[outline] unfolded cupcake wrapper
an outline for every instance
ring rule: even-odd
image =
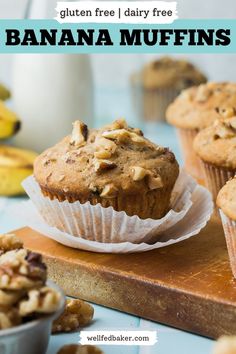
[[[201,161],[201,162],[205,177],[206,186],[212,194],[213,198],[214,203],[221,188],[225,185],[228,180],[234,177],[236,171],[229,170],[212,165],[203,161]]]
[[[236,278],[236,222],[226,216],[222,210],[220,210],[220,214],[224,231],[225,235],[226,241],[229,257],[231,268],[234,278]]]
[[[185,240],[199,233],[202,228],[204,228],[212,213],[213,205],[210,193],[204,188],[200,186],[196,186],[192,193],[191,198],[192,205],[188,210],[181,220],[171,227],[166,229],[157,237],[155,242],[151,244],[143,242],[139,243],[131,243],[127,237],[125,242],[112,243],[100,242],[80,237],[75,237],[68,233],[62,231],[55,227],[48,225],[39,213],[36,207],[31,200],[26,202],[22,202],[22,206],[13,207],[10,214],[17,216],[30,227],[43,235],[52,239],[66,246],[78,249],[102,253],[132,253],[149,251],[171,245]]]
[[[199,183],[203,185],[205,185],[204,180],[204,174],[199,157],[198,157],[193,148],[193,142],[199,130],[195,129],[187,129],[177,128],[177,133],[179,140],[183,157],[185,170]]]
[[[141,114],[142,118],[148,121],[165,121],[166,110],[169,105],[179,94],[179,90],[172,88],[164,88],[148,89],[141,86],[135,85],[137,86],[133,86],[133,94],[134,106],[139,109],[138,114]]]
[[[148,219],[143,220],[136,216],[129,216],[124,212],[117,212],[112,207],[104,208],[99,204],[95,205],[88,203],[82,204],[79,202],[70,203],[66,201],[61,202],[44,197],[41,192],[40,187],[32,176],[28,178],[22,183],[32,202],[31,207],[24,205],[16,213],[27,216],[27,224],[34,229],[52,238],[61,243],[71,247],[89,250],[97,252],[110,252],[115,253],[138,252],[145,251],[174,243],[197,234],[206,224],[210,217],[212,212],[212,200],[210,194],[205,188],[198,186],[192,178],[183,172],[181,172],[173,191],[171,203],[172,208],[163,218],[158,220]],[[32,203],[36,209],[32,208]]]

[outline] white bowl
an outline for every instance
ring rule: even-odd
[[[65,296],[63,292],[56,284],[51,281],[47,281],[47,285],[53,288],[58,291],[61,295],[61,302],[59,307],[57,311],[51,314],[43,316],[37,319],[15,327],[8,329],[0,330],[0,354],[45,354],[47,349],[50,336],[51,332],[52,323],[63,311],[65,303]]]

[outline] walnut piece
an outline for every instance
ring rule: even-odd
[[[93,317],[94,311],[93,307],[89,304],[81,300],[77,299],[68,299],[66,302],[66,306],[63,313],[53,323],[52,330],[53,333],[64,332],[69,332],[77,329],[81,326],[84,326],[90,323]]]
[[[220,139],[218,138],[224,139],[231,138],[235,137],[236,132],[235,131],[233,125],[232,127],[232,123],[234,124],[234,121],[232,122],[232,118],[228,118],[230,119],[220,120],[215,120],[214,124],[215,130],[214,139]]]
[[[62,347],[57,353],[58,354],[104,354],[104,352],[102,351],[97,347],[90,345],[82,345],[74,344],[70,344]]]
[[[21,318],[17,309],[16,308],[0,307],[0,330],[7,329],[18,325],[21,324]]]
[[[235,116],[236,115],[236,111],[235,108],[231,107],[232,108],[224,109],[219,109],[219,113],[225,118],[230,118]]]
[[[0,256],[0,289],[5,290],[19,290],[30,289],[34,287],[38,287],[45,284],[47,274],[46,267],[42,261],[42,256],[36,253],[30,252],[24,249],[9,251]]]
[[[117,140],[121,142],[125,142],[129,139],[130,135],[129,136],[129,131],[123,128],[119,129],[117,129],[109,131],[104,131],[102,134],[102,136],[108,139]]]
[[[94,156],[99,159],[109,159],[115,152],[117,148],[117,145],[112,141],[102,137],[100,137],[95,140],[95,147],[96,151],[94,152]]]
[[[116,140],[120,142],[127,142],[131,140],[132,142],[139,143],[144,143],[145,141],[145,139],[140,135],[134,132],[126,130],[127,129],[115,129],[117,130],[105,131],[102,134],[102,136],[108,139]]]
[[[212,95],[212,91],[209,87],[208,85],[208,87],[204,85],[200,85],[197,90],[195,98],[196,102],[198,102],[202,103],[208,100],[208,98]]]
[[[235,117],[231,119],[230,124],[233,129],[236,129],[236,117]]]
[[[108,160],[102,159],[95,159],[94,162],[95,171],[98,172],[105,170],[109,170],[114,168],[118,166],[113,162]]]
[[[133,177],[132,175],[134,181],[139,181],[143,179],[144,179],[144,177],[150,173],[149,171],[139,166],[134,166],[130,169],[132,169],[133,175]]]
[[[128,125],[125,119],[121,118],[114,121],[114,122],[105,127],[106,128],[110,130],[123,129],[127,129],[128,127]]]
[[[107,184],[103,189],[101,195],[100,193],[100,197],[107,198],[112,198],[116,197],[117,193],[118,193],[118,189],[112,184]]]
[[[140,135],[133,132],[129,132],[130,137],[132,141],[136,143],[141,143],[142,145],[145,141],[145,139],[141,136]]]
[[[37,313],[42,313],[46,314],[55,312],[59,307],[61,299],[61,295],[57,291],[52,288],[48,287],[43,287],[39,289],[33,289],[29,291],[27,295],[29,297],[25,300],[22,300],[19,305],[19,312],[22,317]]]
[[[3,234],[1,235],[0,236],[0,253],[1,251],[6,252],[12,250],[23,248],[23,242],[14,234]]]
[[[184,100],[188,100],[191,101],[193,99],[193,95],[191,91],[188,89],[184,89],[186,90],[182,90],[179,97]]]
[[[149,189],[154,190],[154,189],[158,189],[163,187],[163,182],[160,176],[158,176],[154,177],[153,175],[149,175],[148,180],[148,185]]]
[[[213,351],[213,354],[235,354],[236,352],[236,336],[223,336],[219,338],[215,344]]]
[[[88,129],[87,125],[82,122],[78,120],[73,123],[73,129],[71,137],[70,144],[76,147],[80,147],[84,145],[86,142],[88,134]]]
[[[13,291],[7,290],[8,291],[0,290],[0,307],[3,306],[12,306],[14,305],[24,296],[25,292],[24,290]]]

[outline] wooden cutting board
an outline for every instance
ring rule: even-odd
[[[145,253],[122,255],[100,254],[72,249],[51,240],[28,228],[21,229],[15,232],[24,242],[27,248],[42,253],[48,266],[49,276],[63,288],[67,295],[82,298],[89,301],[182,329],[210,337],[215,338],[223,334],[236,334],[236,282],[232,276],[229,264],[227,250],[221,225],[212,221],[199,235],[178,244]]]

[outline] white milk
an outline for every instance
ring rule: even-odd
[[[19,54],[15,56],[13,64],[13,80],[12,84],[13,94],[13,103],[14,109],[22,120],[22,129],[14,139],[16,146],[34,149],[39,152],[52,145],[71,132],[72,128],[72,122],[77,119],[83,120],[88,126],[93,126],[93,87],[90,60],[87,55],[67,54]]]
[[[14,139],[16,145],[41,151],[57,142],[63,137],[71,132],[72,128],[72,122],[77,119],[83,120],[88,126],[93,126],[93,84],[90,58],[88,55],[70,54],[19,54],[14,56],[12,81],[13,91],[13,101],[14,109],[22,120],[22,129]],[[25,10],[25,18],[53,18],[56,14],[55,9],[57,0],[29,0],[28,5]]]

